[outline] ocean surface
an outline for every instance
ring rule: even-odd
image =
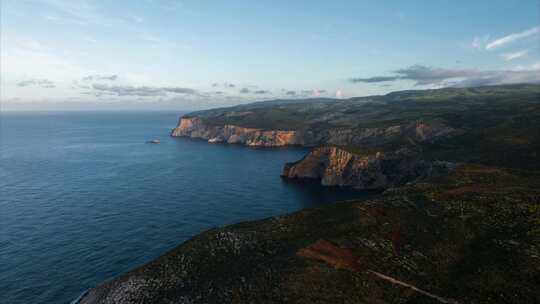
[[[88,288],[158,257],[195,234],[212,227],[268,217],[339,200],[362,196],[362,194],[299,184],[282,181],[279,176],[284,163],[300,159],[308,150],[301,148],[253,148],[236,145],[210,144],[200,140],[169,137],[169,132],[175,125],[180,113],[163,112],[147,113],[91,112],[60,113],[0,113],[0,304],[70,303]],[[161,140],[161,144],[147,144],[152,138]]]

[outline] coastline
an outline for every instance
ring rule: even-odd
[[[373,272],[407,284],[441,298],[464,303],[474,302],[485,303],[486,296],[497,302],[509,297],[532,302],[538,294],[529,292],[535,283],[527,278],[526,267],[540,267],[540,261],[529,251],[512,251],[513,257],[508,257],[508,247],[535,244],[533,234],[515,234],[523,229],[536,229],[524,213],[519,215],[507,208],[501,198],[517,198],[523,196],[515,187],[523,182],[538,183],[540,179],[532,180],[488,167],[473,165],[461,165],[446,178],[388,190],[381,197],[360,201],[340,202],[313,208],[304,209],[291,214],[211,229],[195,236],[164,255],[149,263],[93,288],[80,302],[85,304],[106,303],[160,303],[170,301],[182,303],[227,303],[260,302],[270,298],[277,302],[309,302],[313,303],[379,301],[412,301],[429,303],[429,296],[373,276]],[[471,276],[472,269],[460,267],[464,263],[489,276],[502,272],[514,278],[514,289],[501,291],[496,281],[486,282],[483,276]],[[470,186],[478,187],[477,196],[471,197]],[[466,198],[469,202],[465,210],[460,202]],[[496,243],[492,239],[493,232],[500,236]],[[534,206],[534,198],[522,202]],[[493,262],[502,258],[510,258],[504,263]],[[496,187],[497,192],[484,192]],[[470,180],[465,184],[455,184],[464,180]],[[489,209],[490,216],[484,216]],[[491,193],[487,197],[481,193]]]
[[[149,263],[91,289],[81,302],[86,304],[179,302],[184,303],[203,303],[286,302],[309,303],[407,302],[424,303],[434,300],[445,303],[520,303],[540,300],[533,283],[540,273],[538,202],[540,183],[540,162],[534,151],[539,139],[527,132],[538,115],[537,92],[540,87],[530,85],[522,94],[523,108],[516,107],[511,97],[521,86],[480,87],[471,92],[465,89],[398,92],[376,97],[379,103],[359,102],[321,102],[298,104],[279,101],[203,111],[181,117],[171,136],[201,139],[209,143],[238,144],[254,147],[304,146],[312,150],[298,161],[285,164],[281,177],[287,180],[315,182],[324,187],[382,191],[381,197],[335,203],[253,222],[247,222],[211,229],[193,237],[168,253]],[[460,93],[468,93],[469,99],[458,99]],[[494,91],[500,98],[492,101]]]

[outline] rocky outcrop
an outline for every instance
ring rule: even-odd
[[[308,180],[320,181],[320,185],[347,187],[364,190],[384,189],[402,185],[409,182],[443,174],[449,171],[450,164],[443,162],[430,162],[421,160],[417,152],[404,148],[391,152],[380,152],[364,154],[353,153],[339,147],[331,146],[315,148],[300,161],[286,164],[283,170],[282,177],[289,179]]]
[[[460,131],[452,128],[441,122],[424,123],[420,122],[413,122],[385,127],[363,128],[321,128],[315,127],[297,130],[265,130],[258,128],[250,128],[231,125],[209,125],[200,117],[194,116],[192,117],[182,117],[177,126],[172,132],[172,136],[197,138],[204,139],[211,143],[245,144],[251,146],[282,146],[291,145],[316,146],[325,144],[362,146],[367,145],[379,145],[407,139],[417,142],[431,142],[437,139],[457,135]]]

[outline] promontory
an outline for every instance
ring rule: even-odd
[[[387,95],[342,99],[275,100],[190,113],[182,117],[170,135],[202,139],[214,144],[238,144],[250,146],[273,147],[292,145],[312,147],[303,159],[284,165],[282,177],[291,182],[315,182],[323,186],[350,188],[359,191],[379,191],[369,199],[338,202],[277,217],[211,229],[187,241],[155,260],[89,290],[79,302],[84,304],[135,303],[492,303],[540,303],[540,115],[540,85],[515,85],[394,92]]]

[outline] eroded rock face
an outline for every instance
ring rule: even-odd
[[[251,146],[267,146],[269,147],[291,145],[299,145],[303,144],[297,136],[297,132],[293,130],[264,130],[257,128],[248,128],[231,125],[217,126],[210,126],[204,123],[202,119],[198,117],[183,117],[176,128],[172,132],[171,136],[187,137],[204,139],[211,143],[245,144]]]
[[[208,128],[200,118],[196,117],[184,117],[180,119],[180,120],[176,128],[172,132],[171,136],[186,136],[196,138],[204,138],[208,132]]]
[[[362,128],[358,129],[346,128],[310,128],[298,130],[265,130],[258,128],[249,128],[232,125],[214,126],[208,125],[199,117],[182,117],[177,126],[172,132],[171,136],[187,137],[204,139],[212,143],[244,144],[251,146],[282,146],[291,145],[314,146],[327,144],[336,145],[351,145],[356,146],[385,144],[391,142],[407,138],[416,142],[431,142],[443,137],[453,136],[461,132],[440,122],[423,123],[419,122],[411,122],[406,124],[375,128]]]
[[[391,152],[380,152],[363,155],[349,152],[341,148],[333,146],[315,148],[300,161],[286,164],[281,177],[291,179],[318,180],[324,186],[338,186],[366,190],[384,189],[401,185],[409,182],[443,174],[449,171],[451,164],[440,162],[428,162],[420,159],[419,154],[409,149],[404,148]]]

